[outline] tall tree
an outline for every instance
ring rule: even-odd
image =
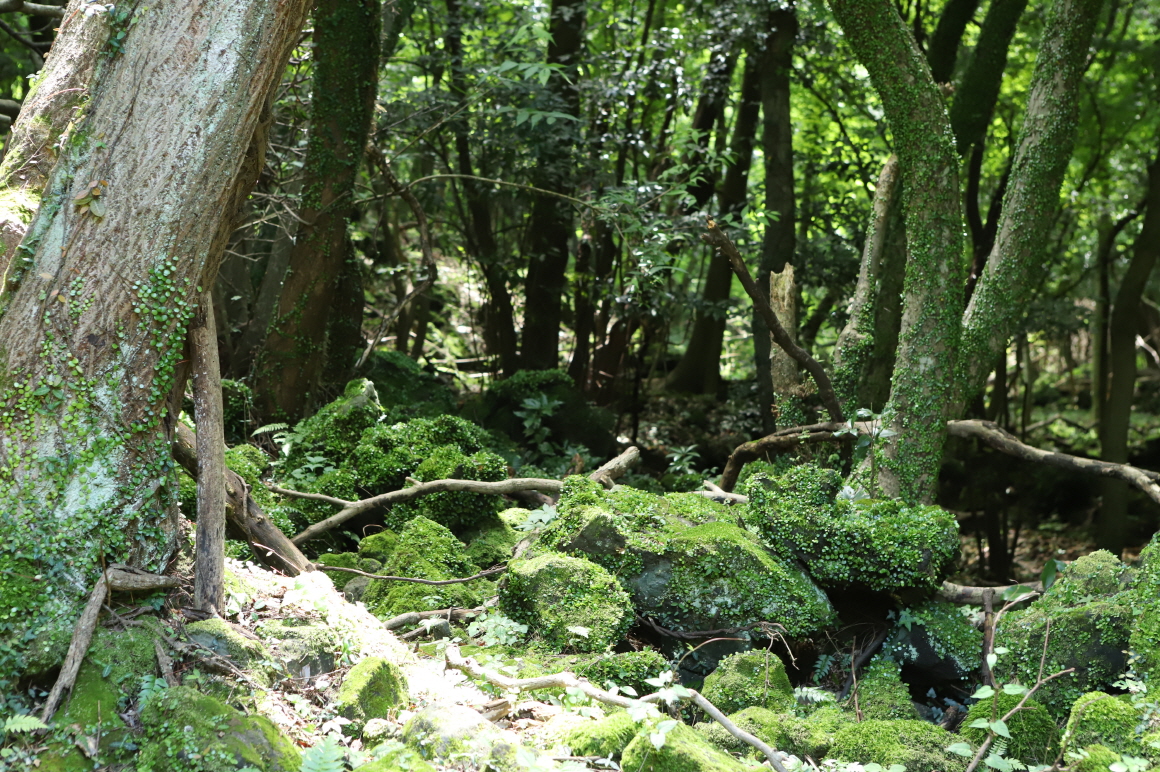
[[[0,655],[0,679],[53,666],[63,654],[82,599],[106,562],[160,569],[174,549],[176,482],[170,448],[172,425],[166,406],[199,288],[213,281],[236,212],[260,170],[268,105],[309,7],[305,0],[248,0],[230,4],[198,2],[160,4],[147,10],[95,67],[86,108],[58,144],[61,152],[8,277],[0,305],[0,370],[4,375],[0,431],[0,563],[5,571],[42,577],[33,593],[26,584],[0,583],[0,602],[22,613],[6,615],[4,637],[24,649],[19,655],[8,645]],[[61,31],[62,49],[105,20],[89,18],[74,1]],[[50,99],[43,112],[20,115],[30,126],[57,125]],[[68,58],[49,57],[49,68],[69,66]]]

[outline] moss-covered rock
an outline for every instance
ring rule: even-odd
[[[297,489],[304,492],[320,494],[345,501],[355,501],[362,498],[355,473],[345,467],[327,467],[318,477],[308,476],[293,483]],[[334,504],[323,501],[300,498],[296,498],[290,506],[309,524],[317,523],[335,514],[337,510]]]
[[[679,724],[666,734],[664,745],[659,749],[655,748],[646,730],[639,733],[623,751],[621,768],[638,772],[741,772],[752,768],[717,749],[703,738],[698,732],[683,724]]]
[[[785,747],[781,749],[801,758],[808,756],[815,759],[825,758],[836,741],[839,732],[855,721],[854,715],[834,706],[823,706],[813,711],[803,721],[796,723],[786,722],[785,729],[787,734]]]
[[[351,720],[351,731],[357,735],[368,720],[375,718],[386,718],[390,712],[407,701],[407,683],[404,675],[397,665],[385,659],[374,657],[366,657],[358,662],[349,672],[340,687],[333,704],[334,711],[339,715]]]
[[[398,542],[398,535],[393,530],[383,529],[363,538],[358,544],[358,554],[360,558],[374,559],[383,564],[387,563],[390,559]]]
[[[1144,756],[1143,731],[1147,725],[1141,712],[1133,706],[1128,695],[1113,696],[1100,692],[1092,692],[1082,696],[1073,704],[1065,731],[1069,739],[1069,746],[1073,748],[1083,748],[1090,745],[1099,744],[1119,753],[1140,756]]]
[[[836,497],[844,482],[836,471],[803,464],[776,478],[755,474],[745,486],[750,498],[745,517],[783,559],[801,559],[815,581],[827,589],[861,586],[880,591],[900,592],[908,590],[927,592],[935,589],[948,572],[958,554],[958,528],[954,516],[940,508],[930,506],[908,507],[897,501],[864,501],[856,503]]]
[[[382,569],[385,575],[441,580],[471,576],[480,570],[466,558],[466,548],[447,528],[422,517],[417,517],[406,524],[399,536],[395,549]],[[371,579],[361,601],[379,618],[388,619],[401,613],[454,607],[471,608],[479,604],[492,587],[486,580],[439,586]]]
[[[516,530],[506,521],[496,515],[477,521],[477,526],[460,535],[462,539],[467,545],[469,558],[473,563],[482,567],[490,567],[510,560],[515,546],[522,538],[523,534]]]
[[[373,750],[376,755],[381,754],[377,760],[355,768],[355,772],[437,772],[436,768],[422,758],[419,752],[396,741],[389,741],[387,750],[376,746]]]
[[[847,725],[838,732],[829,753],[830,757],[849,762],[876,763],[885,767],[900,763],[908,770],[937,770],[941,772],[959,772],[967,767],[968,759],[947,752],[945,749],[955,741],[955,736],[936,725],[920,720],[868,720]]]
[[[574,755],[620,758],[623,751],[634,738],[640,727],[626,711],[617,711],[600,720],[584,722],[567,732],[563,739]]]
[[[320,455],[336,466],[345,460],[359,442],[364,432],[377,424],[382,413],[377,392],[372,382],[366,379],[357,379],[349,382],[342,395],[299,423],[293,431],[297,441],[290,449],[284,467],[292,472],[303,464],[309,455]]]
[[[1019,759],[1026,764],[1052,764],[1057,756],[1060,736],[1056,723],[1046,708],[1033,699],[1028,699],[1021,710],[1006,721],[1012,739],[1008,743],[1006,757]],[[986,738],[988,732],[984,729],[970,726],[972,722],[981,719],[989,721],[1003,717],[1019,703],[1022,697],[999,692],[995,696],[982,699],[971,706],[960,730],[962,737],[976,747]]]
[[[857,690],[857,706],[866,720],[917,719],[918,715],[912,703],[908,689],[901,679],[901,667],[889,657],[880,654],[873,659],[865,669],[858,681]],[[854,707],[852,698],[849,707]]]
[[[456,412],[456,393],[444,383],[434,371],[425,368],[402,352],[375,350],[368,359],[362,370],[374,384],[384,410],[391,415],[403,418],[420,417],[431,417]]]
[[[271,652],[262,642],[242,633],[240,629],[217,617],[186,624],[186,634],[190,639],[220,655],[228,658],[240,668],[245,670],[260,683],[269,684],[272,673],[271,664],[274,660]]]
[[[974,626],[964,612],[973,613],[969,607],[959,607],[942,600],[935,600],[902,611],[901,619],[883,648],[897,661],[911,666],[926,674],[928,680],[953,680],[963,678],[979,667],[983,633]]]
[[[604,568],[590,561],[555,553],[550,553],[530,560],[514,562],[509,568],[506,585],[500,593],[500,608],[513,619],[529,626],[536,638],[557,649],[571,649],[579,651],[603,651],[620,640],[632,622],[632,604],[627,594]],[[575,628],[585,628],[588,634],[578,633]]]
[[[586,678],[596,685],[603,687],[610,683],[620,687],[630,687],[642,696],[656,689],[644,681],[655,678],[661,673],[670,669],[666,658],[654,650],[646,650],[603,655],[576,666],[574,670],[576,675]]]
[[[1135,671],[1149,686],[1151,692],[1160,688],[1160,533],[1158,533],[1142,551],[1137,578],[1131,593],[1135,607],[1139,610],[1139,615],[1132,628],[1130,638],[1130,648],[1135,658],[1133,664]]]
[[[461,705],[430,706],[418,712],[408,721],[403,731],[404,742],[429,760],[445,760],[467,765],[471,768],[482,768],[488,765],[503,770],[517,770],[516,753],[518,744],[473,710]]]
[[[456,530],[461,530],[492,519],[498,511],[499,499],[495,495],[475,493],[446,491],[425,495],[417,499],[394,506],[385,518],[387,525],[395,528],[400,527],[415,516],[422,516]],[[507,478],[507,464],[501,457],[489,451],[483,450],[467,455],[454,445],[445,445],[435,449],[418,466],[411,476],[420,482],[428,482],[445,479],[457,479],[487,481],[499,481]]]
[[[465,455],[471,455],[485,449],[488,444],[488,437],[485,431],[476,425],[455,416],[445,415],[430,419],[419,418],[393,424],[377,424],[364,432],[350,456],[347,466],[355,473],[361,486],[369,492],[378,493],[403,488],[406,478],[414,475],[420,464],[427,460],[437,448],[452,446]]]
[[[754,650],[731,655],[722,660],[716,669],[707,676],[701,690],[703,695],[724,713],[729,714],[754,706],[758,706],[774,711],[786,710],[794,704],[793,690],[780,657],[767,650]]]
[[[1110,688],[1126,669],[1130,634],[1144,619],[1137,620],[1136,595],[1130,590],[1119,590],[1124,572],[1109,561],[1110,555],[1095,553],[1074,562],[1045,594],[1025,609],[1008,613],[1001,618],[996,630],[996,644],[1010,650],[1000,657],[994,672],[1002,682],[1016,680],[1028,686],[1037,680],[1049,627],[1050,637],[1043,673],[1050,674],[1073,667],[1074,672],[1053,679],[1036,692],[1036,699],[1046,706],[1057,721],[1064,721],[1075,700],[1085,693]],[[1106,594],[1092,594],[1102,590]]]
[[[1075,756],[1075,760],[1067,766],[1070,772],[1107,772],[1111,766],[1121,760],[1120,754],[1101,744],[1094,744],[1082,748]]]
[[[296,772],[300,765],[300,755],[292,743],[280,733],[273,723],[261,716],[246,716],[213,698],[186,687],[164,689],[148,699],[139,714],[145,737],[137,761],[138,772],[167,772],[178,769],[188,772],[231,772],[248,765],[265,772]]]
[[[314,561],[325,566],[332,566],[356,569],[358,566],[359,554],[347,552],[339,553],[328,552],[319,554]],[[358,575],[335,571],[326,573],[338,591],[343,590],[349,581],[353,579]]]
[[[334,631],[325,625],[305,624],[288,624],[289,620],[271,620],[262,624],[259,631],[273,651],[274,657],[294,678],[305,678],[331,672],[336,668],[335,652],[341,647]]]
[[[772,747],[786,752],[792,741],[792,730],[805,721],[791,714],[775,712],[759,706],[752,706],[728,716],[735,726],[753,735]],[[732,754],[752,755],[753,748],[734,737],[719,723],[712,721],[697,723],[694,727],[706,740],[719,749]]]

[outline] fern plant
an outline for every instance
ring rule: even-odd
[[[346,768],[346,750],[335,740],[334,735],[327,735],[322,743],[317,744],[307,749],[302,756],[300,772],[343,772]]]
[[[49,728],[40,719],[32,715],[14,715],[9,717],[4,721],[3,728],[3,733],[26,733]]]

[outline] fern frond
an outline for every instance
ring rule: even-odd
[[[345,768],[346,750],[338,744],[332,735],[327,735],[323,742],[310,747],[303,753],[300,772],[344,772]]]
[[[252,432],[250,436],[255,436],[266,433],[289,429],[289,424],[282,422],[280,423],[272,423],[259,427]]]
[[[3,732],[20,733],[30,732],[49,728],[40,719],[32,715],[15,715],[7,718],[4,723],[3,728]]]

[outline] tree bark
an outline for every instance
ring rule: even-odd
[[[766,223],[761,256],[756,281],[760,293],[768,303],[769,273],[782,271],[786,264],[792,262],[795,250],[795,203],[790,86],[790,74],[792,67],[792,50],[798,27],[795,11],[791,8],[771,10],[762,65],[763,75],[761,90],[763,121],[762,143],[765,162],[766,206],[770,216]],[[774,398],[770,358],[773,349],[769,330],[760,314],[755,310],[752,323],[759,402],[763,426],[767,433],[773,431],[776,422],[772,411]]]
[[[124,41],[123,52],[102,62],[84,115],[77,117],[20,249],[29,258],[26,272],[10,275],[0,312],[0,372],[4,373],[0,435],[0,561],[35,561],[52,593],[23,619],[13,637],[44,665],[60,658],[55,642],[70,629],[84,602],[77,593],[93,583],[103,561],[162,568],[174,546],[176,479],[164,422],[166,403],[200,285],[211,286],[235,213],[257,176],[264,144],[254,142],[268,117],[267,99],[278,82],[307,10],[306,0],[247,0],[236,3],[164,3],[145,11]],[[11,676],[12,661],[4,660],[0,681]],[[76,1],[70,13],[83,16]]]
[[[1136,360],[1137,356],[1136,338],[1140,305],[1144,290],[1160,253],[1160,155],[1149,168],[1145,218],[1140,232],[1135,241],[1132,258],[1122,278],[1112,311],[1109,329],[1109,382],[1104,417],[1100,427],[1101,460],[1114,463],[1126,463],[1128,459],[1128,433],[1137,372]],[[1127,535],[1127,484],[1121,480],[1105,479],[1102,486],[1102,498],[1097,537],[1098,546],[1119,555],[1124,548]]]
[[[979,0],[949,0],[942,12],[935,30],[928,44],[928,60],[934,82],[939,83],[946,83],[951,81],[962,37],[967,25],[972,19],[979,6]]]
[[[353,365],[357,349],[332,336],[335,324],[341,324],[335,309],[344,306],[344,294],[354,296],[361,315],[361,282],[351,282],[351,273],[359,268],[350,264],[346,223],[351,212],[354,183],[367,141],[377,86],[381,9],[379,0],[319,0],[316,10],[313,46],[314,76],[299,225],[277,309],[264,345],[255,364],[254,387],[255,406],[262,419],[298,420],[319,398],[326,365],[348,358],[343,374]]]
[[[958,405],[967,403],[983,386],[996,357],[1005,350],[1040,276],[1048,264],[1043,249],[1059,206],[1059,189],[1074,146],[1078,116],[1078,92],[1086,67],[1087,53],[1101,5],[1099,0],[1055,0],[1048,14],[1032,78],[1030,96],[1003,205],[996,242],[964,315],[958,379]]]
[[[882,444],[883,464],[878,480],[885,495],[913,502],[928,502],[933,495],[942,454],[947,409],[953,394],[953,379],[962,305],[963,245],[958,186],[958,162],[942,97],[916,44],[889,0],[831,0],[831,7],[880,96],[893,135],[901,172],[909,254],[905,271],[903,313],[891,393],[884,420],[898,434]]]
[[[197,505],[195,585],[194,600],[198,608],[215,614],[224,607],[225,485],[225,445],[220,368],[212,294],[204,291],[189,331],[192,368],[194,419],[198,428],[197,441]]]

